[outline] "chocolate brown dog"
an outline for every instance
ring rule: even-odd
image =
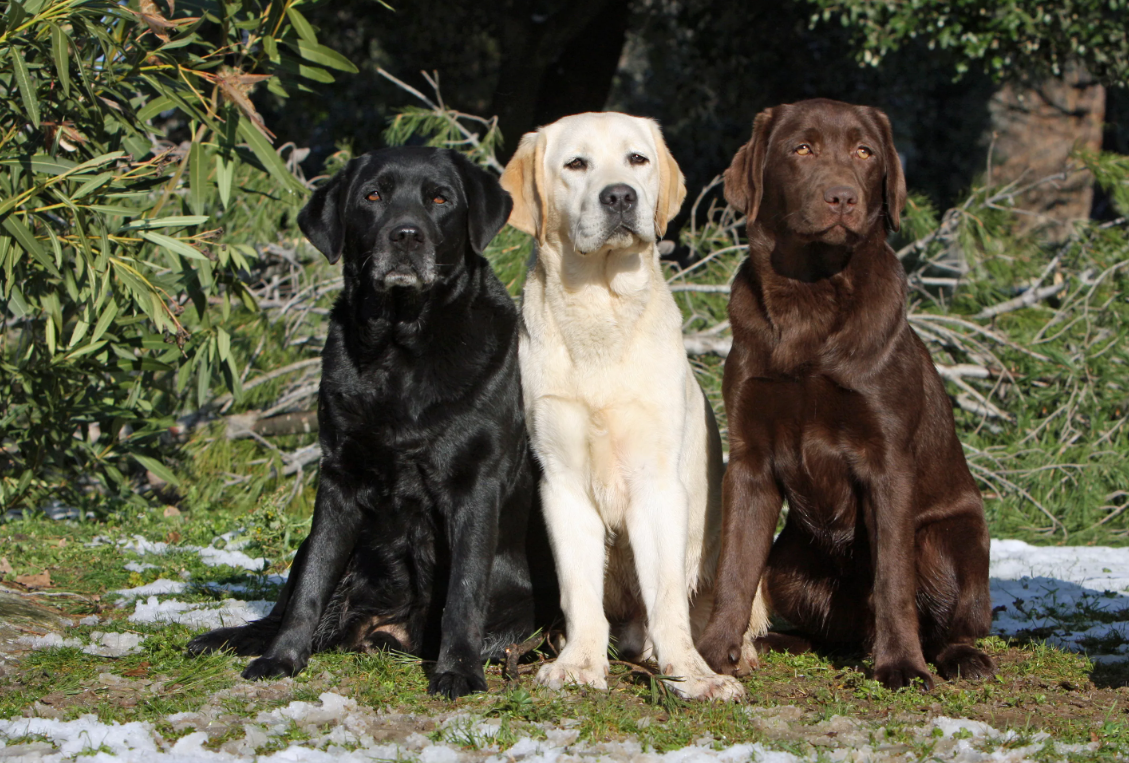
[[[907,191],[887,117],[877,109],[818,99],[768,109],[755,118],[752,140],[739,150],[725,174],[725,198],[747,214],[749,254],[734,283],[729,308],[734,344],[725,366],[724,397],[729,417],[730,459],[723,487],[723,534],[714,612],[697,646],[714,671],[734,672],[753,597],[763,578],[770,607],[820,645],[873,649],[875,678],[891,689],[920,680],[931,689],[930,661],[944,678],[991,676],[995,665],[974,643],[990,629],[989,539],[980,496],[956,436],[950,401],[925,346],[907,323],[905,271],[886,242],[887,226],[896,231]],[[790,507],[784,531],[771,541],[784,498]]]

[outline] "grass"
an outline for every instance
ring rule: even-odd
[[[1094,665],[1085,657],[1045,645],[990,638],[981,643],[1000,664],[998,676],[984,683],[940,681],[933,692],[888,691],[869,678],[869,664],[855,655],[767,654],[760,669],[744,679],[748,704],[688,703],[658,691],[620,665],[613,666],[609,692],[572,689],[557,693],[536,686],[527,665],[516,682],[505,683],[498,666],[488,668],[489,692],[450,703],[426,695],[428,665],[407,655],[314,654],[307,669],[295,679],[250,685],[238,676],[246,660],[228,655],[186,659],[182,649],[194,632],[181,625],[129,623],[132,605],[117,607],[113,590],[189,573],[195,585],[176,598],[196,603],[224,597],[208,584],[231,583],[253,584],[260,576],[240,569],[203,566],[196,554],[185,551],[135,557],[156,567],[137,574],[122,569],[131,558],[112,543],[89,545],[98,537],[180,538],[179,545],[203,545],[250,517],[231,514],[202,523],[153,511],[110,523],[21,520],[0,525],[0,552],[19,574],[49,570],[56,585],[46,593],[68,591],[80,596],[29,597],[72,618],[96,614],[101,623],[67,629],[65,637],[86,639],[92,631],[130,631],[146,636],[138,653],[111,660],[66,648],[23,653],[0,677],[0,719],[43,713],[69,720],[91,712],[104,722],[148,721],[169,742],[200,728],[209,733],[209,750],[243,739],[243,724],[294,701],[313,702],[328,690],[407,721],[388,721],[388,739],[403,739],[411,730],[464,749],[507,748],[523,737],[543,738],[551,729],[566,729],[582,742],[634,739],[659,752],[703,742],[714,747],[757,741],[770,749],[813,754],[841,734],[863,734],[875,744],[890,745],[922,757],[953,742],[928,735],[930,719],[940,716],[976,719],[1018,737],[990,744],[1015,746],[1041,732],[1062,743],[1099,745],[1082,760],[1129,752],[1129,672],[1124,665]],[[317,736],[317,730],[293,723],[270,740],[267,751]],[[276,537],[263,542],[273,569],[285,564],[287,546],[279,541]],[[203,713],[211,720],[205,725],[169,721],[175,713]],[[273,597],[272,586],[261,584],[236,598]]]

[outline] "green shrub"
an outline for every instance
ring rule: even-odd
[[[272,241],[281,218],[297,209],[304,186],[293,153],[283,158],[248,95],[260,81],[277,95],[333,79],[327,68],[356,71],[350,62],[320,43],[294,0],[211,0],[169,3],[168,14],[152,0],[11,0],[0,23],[0,203],[0,445],[0,507],[33,507],[50,495],[87,504],[134,498],[131,474],[146,469],[171,482],[175,477],[162,461],[160,436],[185,405],[203,406],[216,380],[240,396],[240,340],[228,326],[258,308],[245,280],[259,254],[248,242]]]

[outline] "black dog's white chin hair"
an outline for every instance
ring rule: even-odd
[[[382,280],[383,286],[387,288],[402,287],[419,289],[430,284],[413,273],[392,272],[385,275]]]

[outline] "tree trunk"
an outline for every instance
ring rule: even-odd
[[[566,114],[602,108],[609,91],[626,35],[628,16],[628,0],[571,0],[546,13],[536,0],[514,0],[499,23],[498,38],[503,47],[491,112],[497,115],[505,143],[498,157],[503,163],[512,155],[524,133]]]
[[[1048,79],[1033,85],[1009,83],[999,89],[989,104],[993,135],[990,182],[997,187],[1016,181],[1023,185],[1060,172],[1069,164],[1069,155],[1077,148],[1096,151],[1102,147],[1102,129],[1105,112],[1105,89],[1080,67],[1071,67],[1062,78]],[[1062,181],[1044,184],[1025,193],[1018,200],[1018,207],[1033,214],[1020,214],[1018,223],[1020,233],[1040,227],[1050,241],[1060,242],[1068,236],[1074,221],[1089,219],[1093,200],[1093,178],[1088,172],[1073,172],[1063,177]]]

